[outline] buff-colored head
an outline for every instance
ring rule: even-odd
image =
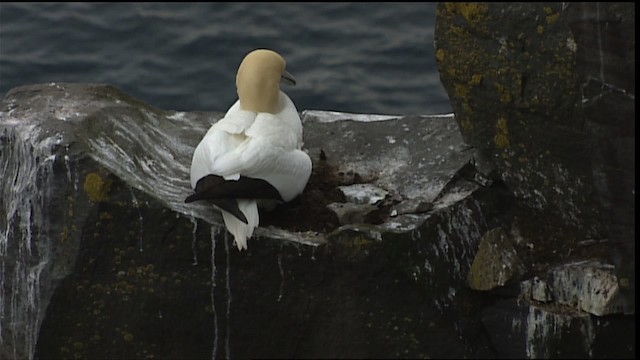
[[[277,113],[280,88],[279,85],[281,81],[287,84],[295,85],[295,80],[285,69],[286,63],[283,57],[274,51],[265,49],[261,49],[253,51],[246,55],[239,67],[236,78],[236,86],[241,108],[248,111],[259,112]]]

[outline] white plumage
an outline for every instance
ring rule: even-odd
[[[217,175],[228,181],[238,181],[242,177],[264,180],[276,189],[283,201],[290,201],[303,192],[311,173],[312,164],[308,155],[302,149],[302,125],[296,107],[287,95],[279,89],[279,83],[282,78],[295,83],[291,75],[286,72],[284,59],[278,54],[270,50],[257,50],[248,54],[240,65],[236,81],[239,99],[227,112],[223,118],[211,127],[194,151],[191,167],[191,186],[195,189],[199,180],[209,175]],[[245,198],[241,195],[235,196],[238,208],[246,216],[247,224],[228,212],[221,209],[225,226],[234,237],[239,250],[247,249],[247,239],[251,237],[255,227],[259,225],[258,198]]]

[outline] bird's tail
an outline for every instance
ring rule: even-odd
[[[251,237],[255,227],[257,227],[259,223],[259,217],[257,203],[255,200],[245,199],[238,199],[237,201],[239,210],[246,216],[248,223],[246,224],[241,221],[235,216],[223,210],[222,213],[224,222],[228,231],[233,235],[237,246],[239,250],[247,249],[247,239]]]

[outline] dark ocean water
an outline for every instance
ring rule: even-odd
[[[396,114],[437,114],[451,111],[447,96],[441,84],[434,58],[433,33],[435,18],[435,3],[105,3],[1,3],[0,8],[0,99],[13,87],[31,83],[72,82],[109,83],[157,107],[175,110],[225,111],[235,100],[235,73],[243,55],[256,48],[271,48],[281,53],[287,61],[287,68],[298,80],[298,86],[284,88],[300,110],[316,109],[363,113]]]

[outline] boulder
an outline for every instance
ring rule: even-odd
[[[471,287],[514,298],[485,311],[484,321],[498,355],[508,357],[598,357],[635,351],[626,334],[636,332],[630,317],[621,317],[614,331],[622,333],[610,355],[594,351],[608,339],[591,314],[606,317],[610,314],[635,314],[635,175],[634,171],[635,85],[631,80],[635,71],[635,5],[628,3],[439,3],[437,9],[435,35],[436,57],[442,83],[447,91],[463,137],[477,152],[476,165],[479,172],[494,181],[504,184],[505,191],[514,197],[513,205],[503,217],[501,226],[484,235],[469,276]],[[569,333],[583,336],[590,342],[581,347]],[[511,272],[510,268],[521,269],[520,260],[527,270]],[[495,231],[501,232],[501,237],[489,236]],[[503,245],[490,247],[498,241]]]
[[[473,151],[463,142],[452,115],[395,117],[311,111],[302,112],[305,148],[313,159],[314,171],[305,192],[298,199],[261,215],[261,224],[245,253],[237,251],[221,225],[220,215],[205,203],[185,204],[183,199],[191,192],[188,173],[193,148],[220,113],[164,111],[148,105],[110,86],[89,84],[43,84],[14,88],[2,102],[0,122],[3,173],[0,218],[2,222],[2,288],[0,305],[2,328],[0,355],[11,358],[108,357],[120,358],[233,356],[238,357],[413,357],[468,356],[480,350],[490,354],[487,344],[472,347],[456,333],[457,302],[467,302],[463,285],[478,243],[502,201],[502,191],[479,179],[472,162]],[[328,204],[367,205],[374,209],[361,217],[339,219]]]
[[[636,332],[624,331],[634,325],[632,319],[621,317],[610,317],[594,318],[590,314],[563,307],[541,303],[533,303],[516,299],[506,299],[484,309],[482,319],[484,325],[491,330],[489,333],[496,350],[496,356],[501,358],[627,358],[633,354],[635,347],[634,340]]]
[[[519,258],[512,242],[513,241],[503,228],[499,227],[491,230],[485,233],[481,240],[470,270],[468,274],[467,280],[469,287],[475,290],[490,290],[494,288],[503,286],[509,282],[518,282],[527,269]]]
[[[633,279],[635,223],[631,216],[635,213],[634,183],[634,86],[624,74],[633,73],[634,55],[633,16],[635,7],[631,4],[616,4],[604,7],[598,4],[526,3],[470,3],[464,4],[442,3],[437,7],[436,37],[438,66],[443,84],[449,94],[464,140],[480,152],[483,171],[504,182],[519,201],[555,223],[555,232],[563,237],[562,244],[590,239],[608,239],[612,245],[612,253],[627,300],[626,312],[634,313]]]

